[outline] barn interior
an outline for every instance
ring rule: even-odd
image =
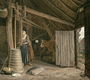
[[[82,72],[81,77],[83,76],[83,78],[77,79],[75,78],[77,80],[88,80],[84,77],[90,77],[90,44],[89,46],[90,40],[90,15],[90,0],[0,0],[0,63],[1,71],[4,66],[12,66],[13,62],[17,61],[17,58],[14,57],[18,54],[16,53],[12,53],[12,50],[20,49],[20,47],[22,43],[22,33],[24,29],[29,36],[31,46],[30,47],[30,53],[31,59],[30,59],[32,64],[36,64],[34,63],[41,65],[42,63],[37,62],[40,61],[47,63],[43,66],[49,65],[49,64],[57,67],[61,69],[62,68],[66,70],[68,68],[73,68],[78,69]],[[67,78],[66,80],[74,80],[74,77],[73,79],[69,79]],[[22,67],[20,66],[24,66],[18,64],[20,67],[20,70]],[[59,80],[61,79],[52,79],[55,80]],[[65,72],[61,70],[63,74]],[[14,65],[15,68],[18,66]],[[17,73],[19,70],[19,69],[17,69]],[[30,80],[28,79],[24,78],[27,80]],[[49,79],[46,80],[50,80],[50,77]],[[2,77],[1,74],[0,77]],[[63,79],[60,80],[64,80],[65,79]]]

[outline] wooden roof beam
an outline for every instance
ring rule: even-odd
[[[49,9],[47,10],[51,9],[57,16],[59,13],[59,15],[62,14],[63,16],[64,17],[68,19],[67,21],[70,20],[72,24],[74,21],[75,21],[73,17],[70,16],[70,13],[68,16],[67,12],[66,12],[62,9],[58,8],[57,6],[52,3],[52,1],[46,0],[41,0],[44,2],[42,3],[48,6],[46,8],[48,7]],[[62,6],[64,5],[61,5],[62,3],[60,5]],[[42,4],[41,2],[40,4]],[[40,2],[40,1],[39,0],[39,2]],[[60,2],[61,2],[61,1],[60,0]],[[47,4],[48,4],[49,5],[47,5]],[[44,6],[43,5],[43,7],[44,7]],[[55,9],[55,10],[54,11],[54,9]],[[58,14],[57,13],[58,11]],[[73,14],[73,13],[72,12],[72,14]],[[60,20],[60,17],[59,18]]]
[[[64,8],[60,8],[58,9],[64,12],[64,14],[65,14],[69,17],[74,21],[75,13],[74,11],[73,11],[64,4],[61,0],[57,0],[58,2],[61,6],[62,7]],[[54,5],[53,2],[52,5]],[[70,11],[70,13],[69,15],[68,11],[69,13]],[[71,13],[72,14],[73,15],[70,15]],[[56,8],[58,8],[57,6]],[[67,11],[65,10],[69,10]]]
[[[29,13],[42,17],[47,19],[50,20],[61,23],[62,24],[64,24],[74,27],[74,24],[71,23],[66,21],[52,16],[38,11],[31,9],[27,8],[26,11]]]
[[[74,24],[71,23],[61,19],[47,14],[34,10],[35,9],[26,8],[26,12],[32,14],[39,16],[43,18],[57,22],[63,24],[74,27]],[[15,8],[15,6],[16,5],[12,4],[12,7]],[[22,6],[19,6],[20,9],[22,9]]]
[[[26,19],[24,19],[23,22],[24,23],[28,25],[32,25],[30,24],[35,25],[32,27],[34,27],[45,30],[44,28],[43,28],[39,25],[30,20]]]
[[[72,0],[78,5],[82,5],[83,4],[85,0],[80,0],[82,1],[78,0]]]
[[[63,5],[70,9],[74,14],[76,12],[74,10],[69,7],[71,6],[69,6],[62,0],[60,1],[64,4]]]
[[[33,27],[45,30],[44,28],[43,28],[39,25],[28,19],[24,18],[23,19],[22,23],[23,21],[23,23],[31,26],[31,25],[35,25]],[[17,18],[15,19],[18,21],[20,21],[20,17],[16,15]]]
[[[78,8],[79,6],[74,0],[70,0],[76,5],[77,5]]]
[[[33,41],[46,34],[48,33],[43,33],[39,35],[32,39]]]

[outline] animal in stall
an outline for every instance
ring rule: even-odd
[[[45,48],[48,49],[48,55],[51,56],[52,56],[52,62],[55,62],[55,41],[53,40],[48,40],[50,41],[43,40],[45,41],[41,42],[41,46],[43,49],[42,48],[41,53],[45,53],[43,54],[44,56],[47,52],[46,53]]]

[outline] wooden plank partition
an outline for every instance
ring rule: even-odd
[[[75,51],[74,46],[74,31],[56,31],[56,65],[58,65],[62,67],[70,67],[75,65],[75,54],[73,53],[75,53],[74,49]]]

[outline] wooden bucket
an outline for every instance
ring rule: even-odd
[[[22,58],[20,49],[11,49],[10,52],[10,67],[13,68],[13,72],[18,73],[22,73],[24,70],[24,66],[22,62]]]

